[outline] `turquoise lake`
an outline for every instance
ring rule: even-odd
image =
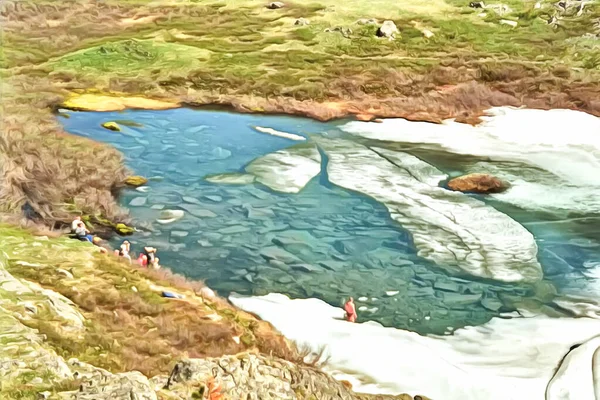
[[[259,132],[253,127],[260,126],[298,135],[368,142],[351,136],[340,129],[342,122],[322,123],[297,117],[252,115],[210,110],[181,109],[164,111],[86,112],[68,112],[69,118],[58,118],[68,132],[111,144],[124,154],[128,166],[135,174],[150,178],[146,188],[124,190],[120,202],[129,209],[140,231],[129,239],[135,254],[145,245],[157,246],[161,264],[190,278],[201,279],[223,296],[232,293],[262,295],[274,292],[287,294],[295,298],[319,298],[333,305],[341,305],[347,296],[353,296],[359,308],[359,320],[374,320],[386,325],[426,333],[442,334],[467,325],[480,325],[495,316],[525,307],[555,316],[569,314],[551,301],[558,296],[577,295],[596,297],[594,269],[600,265],[600,231],[598,215],[586,213],[559,216],[549,212],[527,212],[517,207],[480,196],[474,196],[519,222],[534,235],[545,280],[538,284],[506,283],[475,277],[465,273],[451,273],[445,268],[417,255],[411,233],[391,218],[385,205],[361,193],[342,188],[331,183],[324,169],[329,159],[321,152],[323,168],[298,194],[278,193],[259,183],[239,184],[210,183],[204,177],[225,173],[240,173],[256,158],[296,145],[300,142]],[[401,149],[453,176],[463,173],[476,159],[452,155],[412,143]],[[163,210],[184,210],[185,216],[169,225],[156,222]],[[121,125],[123,132],[112,132],[101,127],[102,122],[131,120],[142,126]],[[397,150],[399,145],[379,144]],[[116,237],[111,244],[118,245],[121,239]]]

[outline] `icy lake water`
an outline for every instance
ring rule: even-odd
[[[592,299],[600,295],[600,241],[599,216],[595,193],[578,185],[567,193],[563,185],[542,195],[532,190],[558,180],[537,165],[524,166],[518,157],[505,157],[509,161],[493,162],[485,154],[465,155],[426,142],[381,140],[354,132],[347,122],[321,123],[302,118],[240,114],[208,110],[175,109],[166,111],[68,112],[69,118],[59,118],[67,131],[113,145],[123,153],[132,172],[151,178],[146,188],[124,190],[121,203],[129,208],[141,231],[130,238],[135,254],[145,245],[157,246],[162,264],[189,277],[201,279],[224,296],[234,292],[250,295],[284,293],[293,298],[318,298],[338,307],[348,295],[355,297],[361,321],[376,320],[384,325],[418,332],[442,334],[467,325],[480,325],[503,313],[525,309],[553,316],[570,315],[553,301],[557,298],[576,295]],[[473,171],[492,172],[518,183],[505,194],[491,198],[453,193],[437,186],[445,175],[455,176]],[[283,184],[275,171],[288,168],[287,177],[319,171],[298,193],[283,193],[272,190]],[[296,141],[255,130],[255,125],[306,137],[308,141]],[[169,224],[157,223],[163,210],[184,210],[184,217]],[[141,126],[121,124],[122,132],[113,132],[100,127],[106,121],[133,121]],[[236,184],[205,180],[217,174],[240,181]],[[258,158],[255,176],[245,173],[245,168]],[[290,160],[276,155],[293,146]],[[530,200],[520,192],[526,189],[536,193]],[[490,272],[490,264],[507,268]],[[575,203],[570,193],[582,194]],[[466,254],[463,245],[477,255]],[[276,158],[259,158],[275,153]],[[497,236],[504,241],[492,244]]]

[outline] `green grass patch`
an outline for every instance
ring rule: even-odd
[[[50,63],[57,70],[78,71],[89,73],[109,73],[121,76],[135,76],[146,70],[153,69],[163,69],[172,71],[181,70],[188,70],[198,66],[200,62],[210,58],[210,51],[184,45],[172,43],[162,43],[149,40],[124,40],[124,41],[109,43],[63,56]]]

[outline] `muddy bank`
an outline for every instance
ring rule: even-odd
[[[380,98],[364,95],[357,98],[333,99],[325,101],[307,100],[299,100],[289,97],[264,98],[244,95],[240,96],[231,95],[215,96],[192,92],[184,94],[158,94],[153,99],[126,94],[118,95],[96,95],[90,94],[76,95],[63,102],[60,107],[74,110],[89,111],[117,111],[129,108],[158,110],[185,106],[192,107],[216,107],[229,109],[244,113],[286,114],[306,117],[321,121],[327,121],[351,117],[364,121],[370,121],[382,118],[404,118],[408,120],[439,123],[446,119],[454,118],[459,122],[474,124],[480,123],[479,117],[489,108],[503,106],[524,107],[536,109],[551,109],[562,108],[583,111],[600,117],[600,88],[587,86],[583,88],[574,87],[573,90],[555,91],[525,95],[511,91],[505,92],[473,81],[454,85],[443,85],[414,96]]]

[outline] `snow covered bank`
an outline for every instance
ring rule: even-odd
[[[534,282],[542,277],[541,267],[537,260],[537,246],[532,234],[511,218],[480,201],[461,193],[454,192],[438,187],[438,182],[447,176],[432,166],[409,154],[378,148],[369,148],[351,141],[313,138],[329,158],[327,169],[329,180],[336,185],[366,194],[386,205],[392,217],[411,233],[419,255],[453,271],[461,271],[476,276],[509,282]]]
[[[351,324],[341,320],[344,314],[342,310],[315,299],[291,300],[283,295],[272,294],[262,297],[231,296],[230,300],[237,306],[253,313],[270,322],[288,338],[309,345],[314,351],[324,346],[329,357],[327,368],[336,378],[346,379],[350,376],[356,390],[371,393],[424,393],[434,399],[453,400],[560,400],[588,400],[599,399],[597,390],[598,384],[597,351],[600,341],[593,338],[600,333],[600,320],[588,318],[552,318],[541,316],[508,319],[495,318],[485,325],[457,330],[452,336],[436,336],[424,337],[412,332],[384,327],[375,323]],[[590,341],[565,357],[573,345],[584,343]]]
[[[388,119],[381,123],[351,122],[341,127],[345,131],[361,137],[386,141],[423,144],[422,148],[427,147],[450,153],[485,157],[495,162],[506,162],[529,166],[549,172],[552,178],[539,181],[536,174],[522,177],[518,179],[502,173],[504,166],[497,165],[495,173],[500,177],[511,181],[513,188],[505,193],[493,196],[521,207],[539,209],[568,209],[568,205],[585,212],[598,209],[597,196],[600,192],[600,118],[581,112],[569,110],[537,110],[502,107],[490,109],[487,116],[482,118],[484,122],[474,127],[449,120],[441,124],[408,121],[401,119]],[[559,190],[558,196],[539,196],[540,192]],[[558,203],[552,204],[556,198]],[[493,172],[484,170],[479,172]]]

